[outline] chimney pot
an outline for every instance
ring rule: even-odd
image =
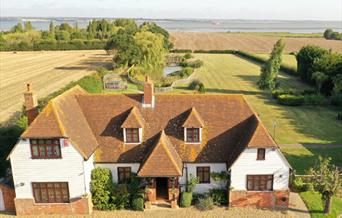
[[[28,92],[32,91],[31,88],[31,84],[29,83],[25,86],[27,86],[27,90]]]

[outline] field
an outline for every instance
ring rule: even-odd
[[[294,67],[296,70],[297,66],[297,61],[295,56],[294,55],[284,54],[282,56],[282,65],[290,67]],[[267,59],[269,58],[269,54],[256,54],[256,55],[261,57]]]
[[[33,89],[37,91],[38,97],[43,97],[50,93],[59,89],[74,80],[78,80],[84,76],[93,73],[96,66],[110,65],[110,56],[106,55],[105,51],[99,50],[92,51],[50,51],[28,52],[20,52],[16,53],[10,52],[0,52],[0,91],[0,123],[10,118],[16,111],[20,110],[23,102],[23,93],[26,83],[32,83]]]
[[[295,35],[292,38],[287,35],[271,34],[267,35],[263,34],[245,33],[223,33],[189,32],[170,32],[171,40],[174,44],[176,49],[207,50],[240,50],[258,53],[269,53],[275,43],[281,36],[285,36],[284,41],[286,45],[285,50],[286,53],[297,51],[304,46],[309,44],[313,44],[342,53],[342,41],[332,40],[326,40],[323,38],[311,38],[299,37]]]

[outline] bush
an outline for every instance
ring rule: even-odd
[[[305,184],[302,179],[301,177],[296,177],[292,182],[292,189],[297,192],[300,192],[305,191]]]
[[[174,49],[169,52],[173,53],[192,53],[192,50],[188,49]]]
[[[196,208],[202,211],[209,210],[213,209],[214,204],[213,199],[209,196],[203,198],[199,198],[197,205],[196,203]]]
[[[286,94],[289,94],[294,95],[295,93],[293,90],[289,89],[286,90],[282,89],[276,89],[278,90],[273,90],[272,93],[272,98],[274,99],[278,99],[278,96]]]
[[[331,99],[331,104],[337,106],[342,106],[342,94],[336,94],[332,96]]]
[[[189,84],[188,88],[191,90],[198,90],[199,86],[201,83],[201,81],[199,80],[191,80],[193,81]]]
[[[303,105],[304,101],[304,96],[300,95],[296,96],[296,95],[285,94],[283,95],[279,95],[278,98],[278,103],[282,105],[293,106],[298,106]]]
[[[185,60],[186,59],[190,59],[194,57],[193,56],[191,53],[187,53],[183,56]]]
[[[192,192],[182,192],[180,202],[180,207],[190,207],[192,202]]]
[[[116,209],[122,209],[129,208],[130,199],[130,195],[125,184],[119,184],[121,185],[117,185],[114,190],[112,196],[112,200],[114,204]]]
[[[92,170],[91,175],[91,182],[90,184],[92,196],[92,201],[94,205],[94,207],[100,210],[108,210],[115,209],[115,205],[111,202],[112,198],[111,194],[113,193],[114,188],[114,184],[112,180],[112,175],[110,169],[104,168],[96,168]]]
[[[227,190],[223,189],[210,189],[209,192],[209,194],[213,201],[215,205],[227,205],[228,201],[227,203]]]
[[[200,83],[199,86],[198,91],[201,93],[205,93],[205,87],[203,83]]]
[[[342,122],[342,112],[341,112],[337,114],[337,120],[341,120]]]
[[[193,193],[192,204],[197,204],[199,201],[199,199],[204,198],[209,194],[207,193]]]
[[[323,103],[325,99],[325,97],[323,95],[319,94],[314,94],[312,95],[304,95],[304,101],[306,105],[319,105],[323,104]]]
[[[132,209],[136,211],[143,211],[144,209],[144,198],[138,195],[134,197],[132,201]]]
[[[312,89],[306,89],[302,91],[301,90],[300,94],[305,95],[312,95],[317,94],[317,91]]]

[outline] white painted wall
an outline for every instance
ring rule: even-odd
[[[87,161],[84,161],[83,168],[84,166],[84,177],[85,177],[84,179],[86,192],[89,194],[91,193],[90,190],[91,175],[91,171],[94,169],[94,165],[93,161],[94,159],[94,155],[93,153]]]
[[[70,198],[77,198],[86,193],[87,188],[85,185],[84,159],[76,149],[69,143],[69,146],[64,146],[63,139],[60,139],[62,159],[32,159],[29,140],[20,140],[14,149],[10,157],[16,194],[16,198],[33,198],[32,186],[31,182],[69,182],[69,190]],[[89,162],[86,166],[90,168]]]
[[[0,189],[0,211],[4,211],[5,209],[4,200],[3,196],[3,192],[1,188]]]
[[[273,190],[287,190],[288,188],[289,177],[290,167],[284,159],[282,155],[278,149],[267,148],[265,152],[265,160],[257,160],[257,149],[246,149],[239,157],[231,167],[231,187],[235,190],[246,190],[246,185],[247,175],[270,174],[274,174],[274,179]]]
[[[196,167],[198,167],[209,166],[211,172],[218,172],[227,171],[227,168],[226,163],[184,163],[183,174],[179,181],[179,184],[183,186],[182,190],[185,190],[183,189],[186,183],[186,171],[188,179],[190,179],[190,174],[194,175],[192,176],[197,176],[197,171]],[[203,184],[196,184],[194,192],[198,193],[202,193],[207,192],[211,189],[216,188],[224,188],[225,183],[217,182],[215,182],[211,177],[210,182],[211,183]]]
[[[113,180],[116,184],[118,181],[118,167],[131,167],[131,172],[133,173],[137,173],[139,169],[140,165],[139,163],[110,163],[106,164],[100,163],[102,164],[95,164],[95,167],[107,168],[111,170],[113,179]]]

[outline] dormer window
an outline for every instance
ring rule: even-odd
[[[142,129],[144,125],[144,120],[140,112],[136,107],[132,107],[132,108],[129,112],[125,120],[121,126],[122,129],[123,127],[123,134],[124,142],[127,143],[132,143],[136,144],[142,142]]]
[[[186,128],[186,142],[195,143],[199,143],[200,141],[200,128]]]
[[[265,160],[265,148],[258,148],[257,151],[257,160]]]
[[[32,159],[58,159],[62,158],[61,155],[61,150],[60,143],[59,139],[30,139],[30,142]]]
[[[125,128],[125,142],[128,143],[139,143],[140,141],[139,132],[139,128]]]

